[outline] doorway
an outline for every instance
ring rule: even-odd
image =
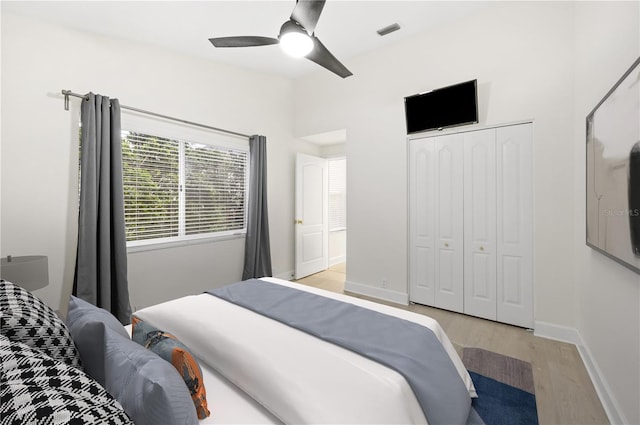
[[[295,280],[324,271],[338,269],[343,275],[346,273],[347,211],[346,157],[344,151],[344,143],[338,146],[332,145],[318,150],[319,155],[297,154],[296,158],[295,226]],[[324,150],[325,156],[321,156]]]

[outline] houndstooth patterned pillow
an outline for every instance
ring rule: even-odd
[[[110,396],[103,387],[79,369],[55,360],[38,350],[0,335],[0,425],[36,424],[41,425],[134,425],[117,401]]]
[[[0,326],[0,333],[13,341],[21,342],[31,347],[41,350],[51,357],[72,366],[80,368],[80,357],[69,331],[65,324],[52,309],[31,293],[15,284],[5,281],[0,281],[0,313],[3,317]]]

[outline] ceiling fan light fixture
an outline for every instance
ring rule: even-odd
[[[326,0],[296,0],[296,5],[289,19],[282,24],[277,38],[258,36],[238,36],[210,38],[209,40],[215,48],[234,47],[242,47],[263,46],[277,44],[281,44],[281,48],[289,55],[296,57],[303,57],[327,69],[342,78],[353,75],[323,44],[315,35],[315,29]]]
[[[313,48],[313,40],[305,32],[291,31],[280,35],[280,45],[284,52],[293,57],[302,57],[310,53]]]

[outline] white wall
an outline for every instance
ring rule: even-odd
[[[339,144],[324,145],[320,146],[321,156],[325,158],[346,157],[346,143],[337,143]]]
[[[574,182],[576,197],[574,207],[575,225],[574,252],[576,288],[579,302],[578,327],[584,347],[593,361],[592,367],[604,378],[600,383],[603,397],[609,406],[610,415],[615,423],[640,424],[640,276],[587,247],[585,243],[585,117],[640,55],[640,8],[638,2],[605,3],[601,2],[585,2],[576,5],[575,116],[574,158],[575,166]]]
[[[347,232],[346,228],[345,230],[329,231],[329,266],[331,266],[342,263],[346,261]]]
[[[353,290],[398,300],[407,290],[407,156],[403,96],[469,79],[478,78],[480,126],[532,119],[534,123],[534,271],[536,328],[550,336],[565,337],[578,344],[612,419],[626,423],[638,423],[640,333],[639,304],[640,277],[585,247],[584,117],[639,54],[638,2],[500,2],[467,18],[346,62],[355,75],[343,81],[323,72],[296,81],[296,134],[315,134],[335,128],[347,128],[349,241],[347,280]],[[381,279],[387,278],[389,286],[382,289]]]
[[[372,293],[387,294],[392,298],[407,291],[407,154],[403,104],[404,96],[474,78],[478,78],[480,125],[505,123],[527,119],[534,119],[535,273],[536,319],[572,327],[576,325],[576,296],[572,277],[573,179],[573,65],[573,8],[571,3],[552,3],[496,2],[496,4],[464,19],[346,62],[355,76],[342,80],[324,71],[296,81],[296,135],[314,134],[336,128],[347,128],[349,243],[347,249],[348,272],[347,281]],[[389,282],[382,292],[383,277]]]
[[[71,30],[4,13],[2,17],[2,154],[1,255],[45,254],[49,257],[50,285],[37,293],[50,305],[64,307],[72,286],[77,232],[77,184],[79,99],[71,98],[72,111],[64,111],[60,89],[69,89],[78,93],[94,92],[118,98],[124,104],[248,134],[264,134],[268,141],[268,188],[273,268],[274,274],[287,273],[293,269],[293,181],[294,147],[298,144],[292,136],[293,120],[293,86],[290,80],[212,63],[154,47]],[[155,251],[129,254],[129,278],[132,306],[143,306],[241,279],[244,238],[228,241]]]

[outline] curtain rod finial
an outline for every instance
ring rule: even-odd
[[[69,109],[69,96],[71,92],[70,90],[63,90],[61,91],[64,96],[64,107],[65,111],[68,111]]]

